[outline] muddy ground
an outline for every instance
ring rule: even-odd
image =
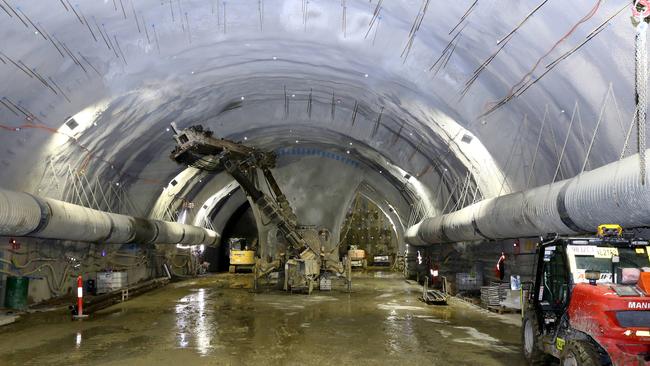
[[[0,364],[7,365],[286,365],[524,365],[521,355],[519,321],[516,315],[502,316],[483,311],[458,300],[452,300],[448,306],[429,306],[417,300],[421,287],[405,281],[397,275],[384,272],[370,272],[356,275],[352,293],[345,292],[342,283],[331,292],[315,292],[311,295],[291,294],[269,289],[256,293],[250,292],[251,274],[220,274],[175,283],[96,313],[88,320],[73,323],[65,311],[32,314],[13,324],[0,328]]]

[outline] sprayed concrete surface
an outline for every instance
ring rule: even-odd
[[[315,292],[311,295],[290,294],[268,289],[255,294],[249,290],[251,275],[215,275],[176,283],[104,310],[84,322],[72,322],[63,311],[29,315],[17,323],[0,328],[0,365],[176,365],[376,365],[393,364],[416,365],[524,365],[519,348],[519,330],[516,317],[505,317],[479,310],[454,299],[449,306],[429,306],[417,300],[421,288],[402,279],[397,275],[379,272],[371,272],[356,276],[351,295],[337,288],[331,292]]]

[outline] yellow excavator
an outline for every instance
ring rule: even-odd
[[[229,257],[230,261],[229,270],[230,273],[235,273],[242,270],[253,271],[255,264],[255,250],[246,246],[246,239],[242,238],[231,238],[229,241]]]

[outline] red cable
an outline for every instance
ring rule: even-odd
[[[52,128],[41,123],[42,124],[25,124],[18,126],[11,126],[0,124],[0,129],[14,132],[18,132],[23,129],[39,129],[44,130],[53,134],[59,134],[68,137],[69,141],[87,153],[88,155],[84,160],[82,167],[85,168],[91,158],[100,161],[113,167],[116,165],[111,161],[103,158],[97,155],[88,148],[80,143],[73,137],[54,128]],[[160,184],[161,181],[152,179],[137,177],[125,172],[126,173],[118,173],[120,177],[124,176],[150,184]]]
[[[542,56],[539,58],[530,71],[523,76],[520,81],[513,85],[510,89],[507,96],[500,100],[506,100],[512,97],[515,89],[527,81],[542,61],[545,58],[557,48],[557,46],[568,38],[580,25],[584,23],[590,19],[595,15],[599,8],[603,0],[597,0],[595,6],[562,37]],[[499,101],[487,103],[488,109],[495,105],[499,103]]]

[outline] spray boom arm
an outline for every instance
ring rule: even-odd
[[[215,138],[212,131],[205,129],[199,125],[180,130],[172,123],[174,134],[177,145],[170,155],[171,159],[179,163],[209,172],[225,171],[233,177],[267,219],[274,224],[292,247],[299,251],[306,249],[308,245],[302,236],[296,229],[296,217],[286,197],[281,190],[270,169],[275,168],[276,158],[275,152],[266,152],[229,140],[221,138]],[[259,186],[260,172],[269,186],[270,195],[262,191]]]

